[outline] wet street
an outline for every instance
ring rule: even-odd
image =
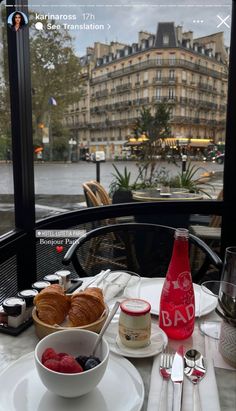
[[[49,163],[35,164],[34,170],[35,178],[36,208],[36,218],[37,220],[72,210],[77,210],[86,206],[84,199],[82,186],[83,182],[96,179],[96,164],[82,161],[73,164],[61,163]],[[0,163],[0,170],[1,175],[0,184],[0,214],[1,218],[0,227],[0,235],[5,233],[15,227],[14,216],[14,209],[13,186],[12,164]],[[222,187],[223,166],[209,162],[204,163],[198,162],[191,162],[201,168],[198,173],[198,176],[207,171],[215,172],[215,176],[211,181],[211,185],[215,188],[210,190],[211,198],[216,198]],[[113,178],[114,169],[111,162],[100,163],[100,180],[104,187],[109,191],[109,186]],[[131,180],[132,182],[137,178],[138,169],[135,162],[127,161],[114,162],[120,172],[123,173],[125,165],[131,173]],[[178,174],[181,170],[181,162],[176,165],[161,160],[158,165],[159,170],[163,167],[168,171],[169,176]]]
[[[56,195],[79,195],[83,194],[82,184],[86,181],[96,179],[96,165],[95,163],[80,161],[80,162],[71,164],[63,163],[50,163],[35,164],[34,170],[35,176],[35,194]],[[1,177],[0,182],[0,194],[13,194],[12,164],[1,164],[0,166],[0,173]],[[113,177],[112,175],[115,171],[110,161],[100,164],[100,180],[104,187],[108,190]],[[207,171],[213,171],[217,173],[217,176],[223,169],[223,165],[210,162],[191,162],[201,169],[197,176]],[[131,161],[118,161],[114,163],[121,172],[123,173],[125,165],[130,172],[131,170],[131,181],[133,181],[137,178],[138,169],[135,162]],[[158,166],[160,170],[163,166],[169,172],[169,176],[178,174],[181,170],[181,161],[177,165],[163,161],[159,161]],[[222,180],[222,176],[219,176],[219,180]]]

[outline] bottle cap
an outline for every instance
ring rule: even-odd
[[[32,306],[33,304],[34,297],[38,294],[38,291],[35,289],[25,289],[27,290],[23,290],[19,292],[18,292],[17,296],[24,299],[26,303],[26,307]]]
[[[15,297],[11,297],[4,300],[2,305],[4,309],[5,312],[10,316],[17,316],[21,314],[22,314],[23,311],[25,311],[26,303],[24,299],[22,298]]]
[[[189,237],[189,230],[184,228],[177,228],[175,231],[175,238],[188,239]]]
[[[140,299],[127,299],[120,304],[120,307],[121,311],[129,315],[134,316],[139,316],[144,315],[150,312],[151,308],[151,306],[147,301]]]

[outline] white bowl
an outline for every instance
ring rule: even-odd
[[[45,387],[50,391],[60,396],[69,398],[78,397],[89,392],[98,385],[104,374],[107,366],[109,355],[109,347],[107,341],[103,338],[95,354],[101,361],[97,366],[89,370],[79,373],[69,374],[52,371],[43,365],[41,361],[42,355],[46,348],[52,348],[57,352],[64,352],[76,357],[79,355],[85,355],[89,356],[94,345],[95,341],[98,336],[96,333],[90,331],[79,329],[71,329],[69,330],[61,331],[50,334],[42,339],[37,345],[35,349],[35,362],[37,371],[40,378]]]

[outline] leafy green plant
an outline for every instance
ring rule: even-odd
[[[202,177],[196,177],[197,173],[201,170],[206,171],[204,168],[193,165],[189,162],[187,165],[186,170],[185,172],[181,172],[176,176],[171,178],[170,181],[170,186],[172,187],[176,187],[185,188],[189,190],[189,192],[200,193],[204,194],[211,198],[211,195],[207,192],[205,191],[203,186],[207,186],[213,189],[213,186],[205,181],[204,181]]]
[[[136,189],[140,187],[140,184],[138,184],[139,174],[138,176],[132,184],[131,181],[131,172],[127,170],[127,168],[125,165],[124,169],[124,173],[120,172],[115,164],[111,164],[114,168],[116,173],[112,173],[113,179],[109,187],[109,191],[110,195],[113,195],[115,191],[120,190],[132,190]]]

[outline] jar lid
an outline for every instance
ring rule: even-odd
[[[50,282],[52,284],[56,284],[60,283],[61,279],[58,274],[48,274],[50,275],[45,275],[43,279],[44,280]]]
[[[19,297],[24,298],[26,302],[26,306],[29,307],[27,306],[33,305],[33,300],[34,298],[38,293],[39,292],[35,289],[26,289],[21,291],[17,294],[18,296]]]
[[[25,300],[22,298],[15,297],[11,297],[4,300],[2,305],[4,309],[5,312],[9,315],[11,315],[16,316],[21,314],[23,309],[26,305]]]
[[[140,316],[150,312],[151,308],[151,305],[147,301],[140,299],[128,299],[124,301],[120,304],[121,311],[125,313],[132,316]]]
[[[55,273],[55,274],[61,277],[69,277],[71,274],[72,273],[68,270],[60,270],[56,272]]]
[[[40,291],[50,285],[51,285],[50,282],[46,281],[38,281],[34,283],[33,282],[32,287],[38,291]]]

